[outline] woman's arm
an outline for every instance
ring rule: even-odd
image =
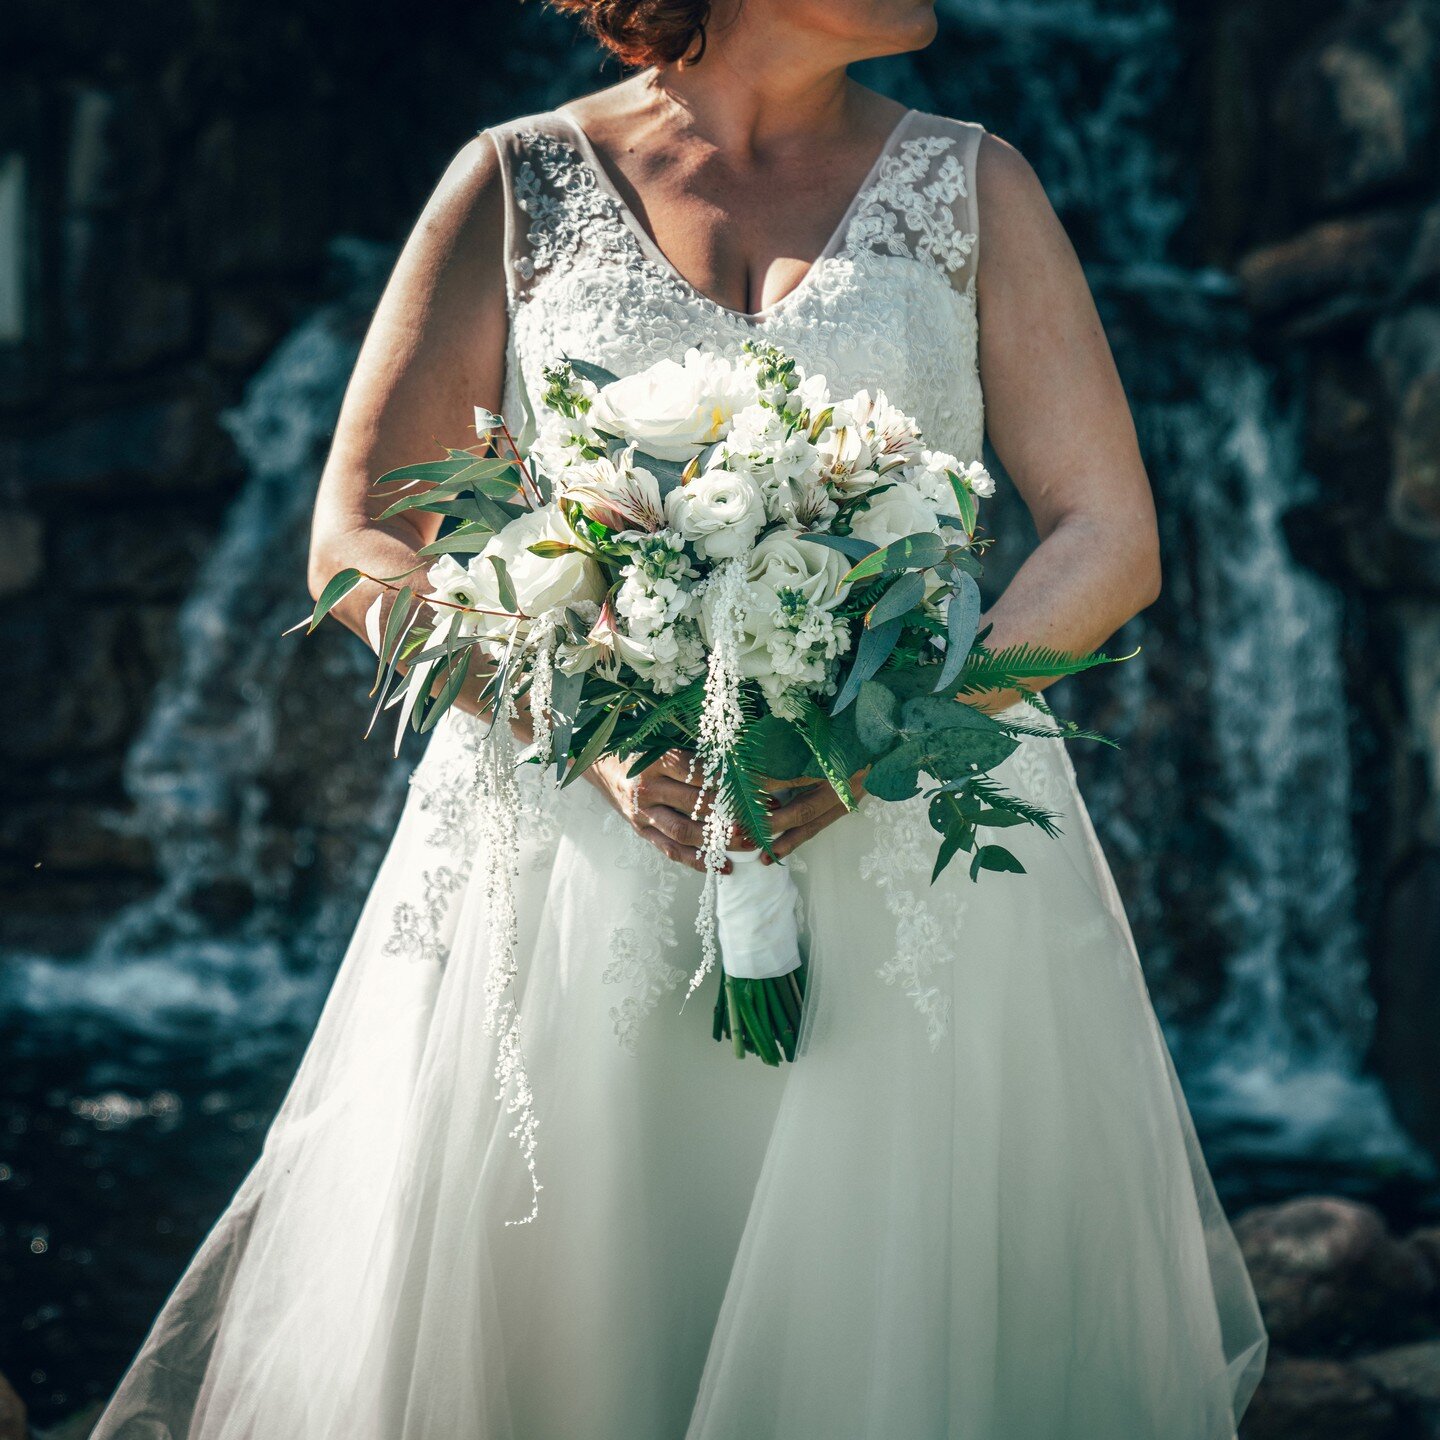
[[[982,139],[975,186],[980,197],[979,275],[980,367],[990,440],[1034,519],[1041,541],[982,622],[994,626],[986,644],[995,650],[1023,642],[1078,654],[1094,649],[1157,597],[1161,572],[1154,506],[1128,405],[1084,275],[1072,247],[1029,164],[1012,147],[988,135]],[[830,786],[821,784],[774,813],[775,853],[781,858],[847,812]],[[984,696],[979,702],[986,710],[1001,710],[1020,698],[1014,691]]]
[[[1154,504],[1126,398],[1080,264],[1030,165],[1009,144],[987,135],[982,139],[976,181],[980,204],[979,276],[980,366],[990,441],[1031,513],[1041,541],[985,618],[994,628],[988,643],[992,649],[1023,642],[1080,654],[1100,644],[1159,595],[1160,565]]]
[[[465,146],[449,165],[406,242],[369,328],[345,396],[315,505],[308,570],[310,590],[316,596],[335,572],[352,566],[372,576],[395,577],[423,563],[415,552],[436,537],[440,517],[413,510],[382,522],[372,518],[382,508],[370,488],[380,475],[405,463],[444,458],[443,447],[466,448],[478,443],[471,421],[474,405],[500,409],[507,327],[504,263],[504,204],[497,152],[490,139],[482,135]],[[364,636],[364,617],[382,587],[363,581],[333,612],[351,629]]]

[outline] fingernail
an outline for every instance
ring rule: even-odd
[[[767,810],[772,812],[780,808],[780,802],[778,798],[772,795],[765,795],[763,799],[765,807]]]
[[[769,853],[761,855],[760,863],[763,865],[769,865],[774,863]]]
[[[727,875],[733,872],[733,862],[727,858],[721,868],[720,873]]]

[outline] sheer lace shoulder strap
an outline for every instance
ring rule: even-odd
[[[976,158],[984,131],[981,125],[916,112],[912,114],[882,162],[850,224],[846,245],[850,250],[909,257],[942,273],[958,291],[970,291],[977,271],[978,215],[974,179]]]
[[[545,280],[568,269],[587,255],[611,257],[624,248],[627,231],[610,195],[599,185],[595,172],[577,146],[573,128],[554,111],[515,119],[486,131],[499,155],[506,199],[506,255],[507,285],[512,305],[521,303]]]

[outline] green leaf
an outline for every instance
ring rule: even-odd
[[[954,472],[947,472],[952,490],[955,494],[960,513],[961,522],[967,534],[973,536],[978,518],[973,496],[961,477]]]
[[[309,621],[307,633],[313,632],[327,614],[364,579],[359,569],[347,568],[336,573],[326,584],[317,600]]]
[[[965,702],[946,697],[925,694],[907,700],[902,707],[902,726],[906,732],[919,733],[959,728],[1000,735],[1005,734],[1005,727],[993,717]]]
[[[450,665],[444,684],[418,726],[420,733],[426,733],[432,729],[458,696],[467,676],[474,653],[473,647],[464,651],[457,662]]]
[[[850,570],[844,578],[845,582],[850,583],[904,570],[927,569],[939,564],[946,556],[946,543],[939,535],[928,532],[920,532],[895,541],[888,545],[869,554]]]
[[[921,773],[930,775],[938,782],[954,781],[992,769],[1014,752],[1020,743],[1000,733],[988,733],[961,728],[935,730],[906,741],[876,761],[866,776],[866,788],[881,800],[907,800],[919,792]]]
[[[670,695],[653,707],[620,748],[622,756],[636,751],[666,724],[674,724],[686,734],[695,735],[704,696],[704,677],[702,676]]]
[[[636,466],[650,471],[657,478],[662,497],[683,484],[683,474],[687,462],[678,462],[649,455],[637,450],[634,456],[634,462]]]
[[[960,574],[948,605],[946,646],[945,657],[939,678],[933,688],[936,693],[947,690],[955,683],[968,658],[977,631],[981,608],[981,596],[976,580],[967,574]]]
[[[556,758],[557,778],[562,776],[575,726],[585,681],[584,672],[569,673],[556,668],[551,683],[550,707],[552,730],[552,752]]]
[[[577,375],[601,388],[613,382],[619,377],[613,372],[591,362],[564,356],[564,363],[570,366]]]
[[[810,775],[811,750],[799,729],[794,723],[773,714],[765,714],[743,726],[736,750],[737,757],[742,765],[753,774],[776,780],[794,780]]]
[[[899,620],[923,602],[926,586],[924,573],[912,571],[901,575],[885,592],[866,615],[866,626],[872,629],[893,620]]]
[[[894,620],[879,626],[866,628],[862,631],[854,662],[831,708],[831,715],[840,713],[857,697],[861,685],[879,671],[889,657],[899,639],[902,627],[900,621]]]
[[[410,605],[415,593],[411,587],[405,586],[398,591],[388,615],[378,656],[381,666],[392,664],[397,653],[400,639],[407,629],[410,618]]]
[[[770,813],[765,802],[765,793],[755,776],[741,764],[726,762],[721,769],[720,784],[733,821],[740,827],[743,832],[773,858],[773,837],[770,826]]]
[[[821,545],[837,550],[852,560],[859,561],[874,553],[878,547],[872,542],[853,536],[845,536],[822,533],[807,532],[796,535],[795,539]]]
[[[622,712],[616,706],[608,710],[561,782],[562,788],[570,784],[587,770],[603,754]]]
[[[382,475],[372,483],[372,489],[403,483],[445,483],[476,462],[476,457],[462,452],[447,460],[418,463],[400,467]]]
[[[421,556],[431,556],[449,553],[456,554],[479,554],[495,533],[492,527],[482,521],[469,521],[419,549],[416,553]]]
[[[497,588],[502,607],[513,614],[519,614],[519,604],[504,561],[497,554],[488,557],[497,577]]]
[[[980,847],[975,853],[970,866],[970,877],[973,881],[978,878],[979,871],[983,869],[995,872],[1004,872],[1020,874],[1026,873],[1024,866],[1011,852],[998,845],[988,844]]]
[[[860,686],[854,713],[855,730],[860,743],[871,754],[882,754],[903,738],[899,720],[899,703],[893,691],[878,681],[870,680]]]
[[[854,810],[857,804],[849,780],[857,767],[851,767],[843,750],[832,735],[829,717],[807,697],[802,701],[797,729],[825,780],[829,783],[848,810]]]
[[[961,693],[972,693],[977,690],[1023,688],[1036,681],[1076,674],[1100,666],[1119,662],[1134,656],[1112,657],[1098,652],[1077,656],[1054,648],[1018,644],[996,652],[973,650],[960,677]]]

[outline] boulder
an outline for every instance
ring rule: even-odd
[[[1379,1341],[1409,1339],[1430,1330],[1426,1308],[1435,1292],[1436,1278],[1423,1254],[1393,1237],[1376,1209],[1337,1198],[1315,1197],[1254,1209],[1239,1219],[1236,1229],[1271,1338],[1278,1347],[1303,1353],[1342,1353]]]
[[[1437,102],[1436,70],[1440,60],[1440,9],[1435,0],[1401,0],[1397,3],[1356,7],[1299,56],[1281,82],[1274,106],[1281,179],[1298,209],[1311,213],[1337,209],[1425,176],[1434,137]]]
[[[27,1440],[27,1412],[24,1403],[4,1376],[0,1373],[0,1440]]]
[[[1398,1347],[1360,1358],[1354,1364],[1395,1401],[1410,1423],[1411,1431],[1429,1440],[1440,1440],[1440,1340]]]
[[[1238,275],[1246,304],[1256,316],[1269,317],[1308,309],[1306,330],[1310,333],[1376,307],[1393,294],[1399,276],[1407,273],[1419,226],[1413,211],[1392,210],[1323,221],[1284,241],[1252,251],[1239,262]]]
[[[1240,1428],[1240,1440],[1398,1440],[1399,1406],[1382,1388],[1356,1366],[1343,1362],[1280,1356],[1272,1358]]]

